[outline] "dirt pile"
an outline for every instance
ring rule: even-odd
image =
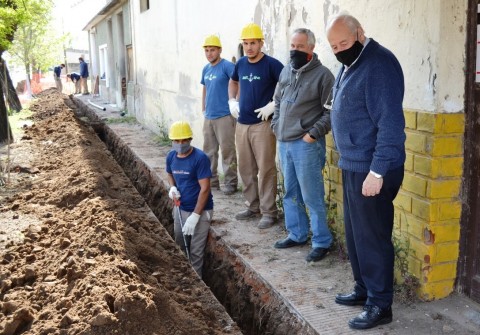
[[[92,129],[74,116],[75,105],[69,98],[51,89],[42,93],[39,98],[30,108],[34,113],[35,124],[25,129],[25,133],[19,144],[23,151],[14,147],[15,165],[12,169],[14,183],[0,189],[0,234],[7,243],[5,250],[0,250],[0,334],[214,334],[237,333],[238,329],[191,268],[173,241],[150,210]],[[23,243],[14,243],[15,238],[4,237],[26,222],[30,224],[20,237]]]

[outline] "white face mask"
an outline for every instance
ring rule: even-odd
[[[180,143],[172,142],[172,149],[176,151],[179,154],[186,154],[191,148],[190,142],[182,143]]]

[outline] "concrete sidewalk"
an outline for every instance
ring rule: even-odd
[[[361,312],[361,308],[341,306],[334,303],[335,293],[351,291],[353,283],[349,264],[338,257],[333,253],[319,263],[307,264],[304,259],[310,249],[309,245],[283,250],[273,248],[274,241],[287,236],[282,223],[266,230],[259,230],[255,225],[257,221],[236,221],[233,214],[243,209],[244,200],[240,192],[229,197],[214,189],[215,214],[212,226],[212,233],[235,252],[240,261],[244,263],[280,297],[285,305],[303,322],[320,334],[351,334],[360,332],[349,329],[347,321]],[[409,306],[393,304],[394,321],[390,324],[360,333],[367,334],[480,334],[480,305],[458,294],[453,294],[447,298],[439,301],[415,303]],[[99,120],[115,120],[115,122],[106,122],[108,127],[129,146],[144,163],[166,183],[165,158],[158,145],[154,140],[155,134],[140,125],[121,122],[121,110],[107,103],[102,98],[89,96],[74,96],[75,102],[84,108],[88,108],[97,115]],[[88,100],[99,107],[89,104]]]

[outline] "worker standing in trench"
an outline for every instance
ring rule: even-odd
[[[210,167],[210,161],[204,152],[197,148],[191,146],[193,133],[189,124],[183,121],[174,122],[169,131],[169,137],[172,141],[172,150],[168,153],[166,161],[166,169],[170,186],[169,197],[175,201],[180,200],[178,205],[179,209],[175,208],[173,212],[174,222],[174,235],[176,243],[186,252],[194,269],[201,278],[202,272],[205,248],[213,212],[213,199],[210,186],[210,179],[212,175]]]

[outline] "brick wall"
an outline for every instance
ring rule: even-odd
[[[402,187],[395,201],[395,235],[408,245],[408,256],[409,272],[417,277],[420,282],[419,296],[427,300],[443,298],[452,292],[456,275],[456,268],[459,252],[461,202],[459,197],[463,167],[463,148],[464,114],[437,114],[406,110],[404,114],[406,119],[406,145],[407,157],[405,165],[405,176]],[[331,191],[331,195],[338,207],[335,229],[343,235],[341,173],[337,166],[338,158],[331,135],[327,139],[327,162],[326,191]]]

